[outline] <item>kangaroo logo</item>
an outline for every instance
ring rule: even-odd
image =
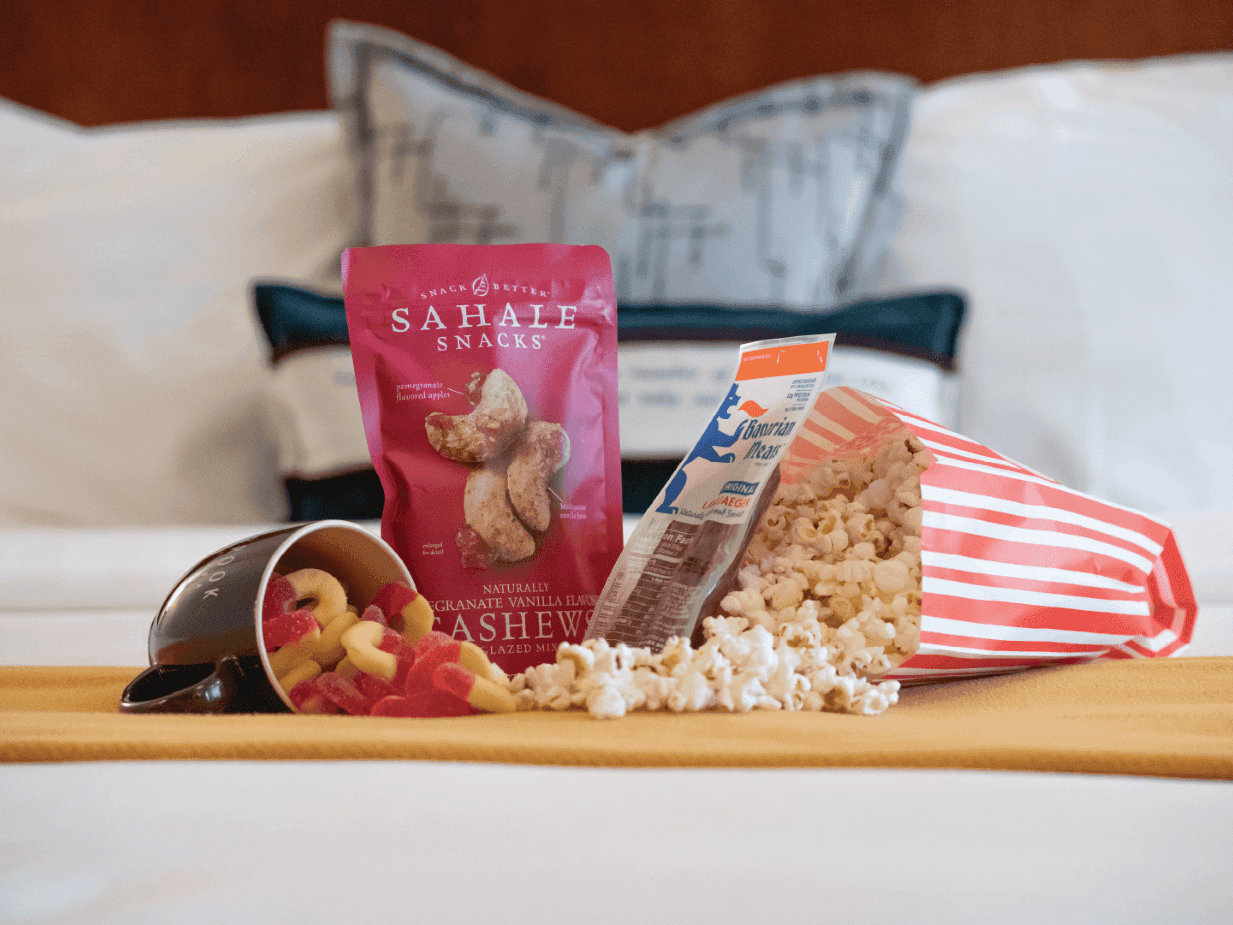
[[[752,417],[758,417],[767,411],[754,401],[748,400],[736,408],[739,399],[738,385],[734,384],[706,428],[693,449],[678,468],[666,486],[662,503],[656,508],[656,512],[672,515],[677,513],[677,507],[673,504],[687,482],[687,468],[692,461],[700,458],[719,463],[728,463],[735,460],[735,452],[721,453],[719,451],[732,446],[739,438],[742,429],[739,425],[730,436],[720,429],[720,422],[729,420],[734,408]]]

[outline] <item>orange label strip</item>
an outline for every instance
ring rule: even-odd
[[[753,350],[742,355],[735,378],[736,382],[780,376],[820,373],[826,369],[829,343],[823,342],[784,345]]]

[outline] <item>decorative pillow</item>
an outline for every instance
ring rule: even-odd
[[[618,298],[624,304],[691,303],[819,308],[833,305],[865,290],[871,270],[883,256],[900,208],[896,184],[916,85],[909,77],[869,72],[792,81],[726,101],[653,130],[627,134],[519,90],[438,50],[388,29],[345,22],[332,24],[328,42],[329,82],[334,103],[346,117],[359,174],[359,244],[442,242],[486,244],[543,241],[602,245],[612,258]]]
[[[268,384],[268,416],[278,444],[278,467],[286,492],[291,521],[302,521],[333,518],[364,520],[382,517],[383,488],[373,468],[363,429],[343,299],[275,283],[256,283],[252,289],[255,308],[269,346],[271,374]]]
[[[965,308],[962,297],[952,292],[931,292],[857,303],[823,314],[760,308],[618,306],[620,417],[624,511],[642,513],[709,420],[732,376],[737,344],[765,338],[837,331],[829,384],[855,385],[947,426],[955,426],[956,394],[953,362]],[[322,516],[370,520],[380,517],[383,492],[371,469],[350,360],[343,298],[309,292],[295,285],[263,282],[253,286],[256,309],[268,339],[273,370],[269,406],[278,423],[280,469],[285,480],[293,520]]]
[[[946,285],[960,287],[968,298],[969,318],[959,363],[963,373],[963,433],[1082,492],[1150,512],[1231,508],[1227,474],[1233,454],[1233,370],[1228,355],[1233,329],[1233,53],[1110,64],[1075,63],[1028,68],[947,81],[927,87],[918,98],[905,163],[906,215],[886,266],[885,291]]]
[[[8,397],[0,411],[0,524],[105,525],[272,521],[286,515],[274,463],[274,441],[261,429],[262,351],[248,304],[249,281],[265,272],[307,280],[335,261],[353,226],[348,160],[337,114],[313,113],[244,119],[165,122],[87,129],[0,100],[0,311],[7,348],[0,369],[0,392]]]

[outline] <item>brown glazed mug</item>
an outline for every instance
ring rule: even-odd
[[[338,579],[361,611],[384,584],[396,580],[415,588],[405,564],[385,542],[358,525],[346,521],[328,520],[298,525],[250,537],[215,552],[190,569],[171,591],[152,623],[149,635],[150,666],[129,683],[120,697],[120,710],[129,713],[169,712],[192,713],[265,712],[296,711],[274,677],[264,645],[261,622],[263,598],[271,576],[311,567],[325,570]]]

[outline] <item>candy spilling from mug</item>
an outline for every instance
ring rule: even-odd
[[[413,717],[465,716],[479,712],[513,712],[515,701],[484,652],[470,642],[460,642],[432,628],[435,618],[430,604],[413,589],[399,582],[385,583],[362,613],[348,602],[342,584],[326,571],[309,568],[283,575],[275,573],[268,582],[262,606],[262,634],[272,672],[288,698],[301,713]]]

